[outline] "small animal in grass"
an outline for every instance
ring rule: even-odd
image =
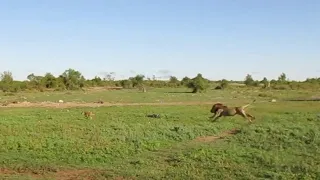
[[[146,115],[146,117],[155,118],[161,118],[160,114],[150,114]]]
[[[89,119],[87,118],[91,119],[92,119],[92,118],[95,114],[93,112],[89,111],[83,111],[82,113],[85,117],[85,118]]]
[[[101,100],[99,100],[93,103],[101,104],[103,104],[105,103]]]
[[[6,101],[3,103],[2,102],[2,106],[8,106],[10,103]]]
[[[255,117],[249,114],[245,111],[246,106],[247,107],[256,101],[257,100],[253,100],[253,102],[243,106],[229,107],[221,103],[217,103],[213,105],[210,111],[212,113],[214,113],[215,114],[211,117],[209,118],[213,118],[214,121],[223,116],[231,116],[240,115],[245,118],[250,122],[252,122],[252,119],[255,119]]]

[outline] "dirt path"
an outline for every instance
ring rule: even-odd
[[[240,130],[238,129],[233,129],[226,131],[222,133],[217,136],[203,136],[195,138],[194,141],[199,142],[214,142],[219,139],[222,139],[226,137],[234,135],[240,132]]]
[[[104,172],[99,170],[93,169],[73,169],[61,170],[53,173],[51,172],[36,172],[29,170],[22,171],[18,171],[7,169],[1,168],[0,171],[0,179],[3,175],[6,179],[7,177],[20,176],[27,176],[32,178],[33,179],[48,179],[67,180],[75,180],[79,179],[84,180],[91,180],[96,179],[95,176]],[[118,179],[120,178],[115,178]]]
[[[20,107],[18,108],[25,107],[43,107],[58,108],[62,108],[81,107],[101,107],[120,106],[166,106],[185,105],[205,105],[203,104],[210,105],[214,103],[212,102],[199,102],[193,101],[195,102],[173,102],[153,103],[110,103],[106,102],[102,104],[96,103],[85,103],[67,102],[63,103],[47,102],[31,102],[11,103],[0,106],[0,107],[5,108],[11,108]]]

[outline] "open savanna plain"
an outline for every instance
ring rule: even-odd
[[[289,101],[295,99],[313,99],[320,95],[318,92],[307,91],[246,89],[242,88],[231,90],[209,90],[204,93],[187,93],[185,89],[164,89],[150,89],[145,93],[134,90],[118,90],[90,89],[85,91],[24,93],[10,94],[1,93],[0,102],[4,104],[0,109],[0,179],[162,179],[320,179],[320,101]],[[222,118],[215,122],[209,120],[211,106],[218,101],[231,106],[240,106],[251,102],[256,99],[255,103],[246,110],[257,117],[251,124],[239,116]],[[84,111],[91,111],[96,115],[91,119],[87,119],[80,113]],[[160,118],[145,117],[148,114],[159,114]],[[102,99],[103,104],[93,103]],[[276,98],[276,103],[270,100]],[[64,103],[57,103],[62,99]]]

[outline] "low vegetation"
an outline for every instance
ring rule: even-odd
[[[40,108],[10,108],[2,109],[1,114],[0,134],[1,168],[12,171],[17,174],[2,174],[1,177],[48,177],[57,178],[60,172],[66,169],[86,169],[89,174],[83,175],[98,178],[114,178],[118,177],[144,179],[207,179],[211,178],[234,179],[255,179],[259,178],[270,179],[316,179],[320,177],[320,169],[317,165],[320,161],[320,148],[319,131],[320,123],[318,115],[319,106],[318,102],[302,102],[298,104],[291,102],[279,102],[274,104],[270,103],[258,103],[249,111],[257,116],[256,122],[250,125],[240,117],[223,118],[217,122],[209,122],[208,115],[209,105],[193,106],[146,106],[140,107],[132,106],[89,108],[74,108],[62,109]],[[229,130],[235,128],[241,131],[236,135],[210,141],[211,136],[218,136]],[[93,111],[96,115],[92,120],[84,118],[80,113],[85,110]],[[145,116],[152,113],[159,114],[161,118],[150,118]],[[198,136],[210,139],[206,141],[197,140]]]
[[[104,79],[96,78],[88,81],[77,71],[70,69],[57,78],[48,73],[44,76],[28,75],[28,81],[14,81],[10,72],[4,72],[1,77],[1,86],[0,101],[3,105],[0,112],[0,179],[154,179],[320,179],[320,132],[320,106],[318,101],[287,101],[294,99],[315,99],[320,96],[318,91],[319,79],[309,79],[304,82],[287,81],[285,74],[280,75],[278,80],[269,81],[265,78],[261,81],[255,81],[249,74],[243,82],[232,82],[224,79],[214,82],[205,78],[200,74],[193,78],[184,77],[181,81],[172,76],[169,81],[150,80],[142,75],[119,81],[114,81],[111,75]],[[231,106],[249,103],[254,99],[258,100],[246,110],[257,117],[251,125],[240,116],[220,118],[216,123],[209,120],[210,108],[214,102],[222,102]],[[82,116],[83,111],[89,111],[95,114],[92,119]],[[84,105],[81,107],[73,107],[76,103]],[[135,88],[148,90],[142,93]],[[95,106],[93,102],[101,102]]]
[[[10,71],[6,71],[1,74],[0,81],[0,90],[4,92],[36,91],[53,91],[76,90],[92,87],[119,87],[127,89],[137,88],[142,89],[145,93],[147,88],[177,88],[186,87],[190,89],[192,93],[204,92],[209,89],[229,89],[242,87],[243,88],[256,88],[280,90],[318,90],[320,87],[320,78],[309,78],[302,82],[288,80],[285,73],[282,73],[277,80],[269,80],[265,77],[261,80],[254,80],[251,74],[247,74],[243,81],[238,82],[224,79],[217,81],[213,81],[205,78],[199,72],[195,78],[184,77],[179,81],[176,76],[171,76],[168,81],[158,80],[154,77],[150,78],[140,74],[127,79],[117,80],[114,79],[114,73],[108,73],[102,78],[97,76],[92,79],[86,79],[79,71],[72,69],[67,69],[60,75],[56,77],[50,73],[46,73],[44,76],[32,74],[27,76],[27,80],[23,81],[18,81],[13,79],[13,75]]]

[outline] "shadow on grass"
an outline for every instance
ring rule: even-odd
[[[241,130],[239,129],[233,129],[228,132],[228,133],[232,135],[235,135],[241,132]]]

